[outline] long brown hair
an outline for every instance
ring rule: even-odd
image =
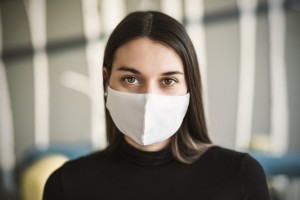
[[[180,57],[183,63],[185,72],[185,77],[187,82],[188,90],[190,94],[190,102],[187,113],[179,130],[171,137],[171,145],[173,154],[176,159],[185,163],[190,163],[194,161],[211,145],[211,141],[208,135],[205,119],[202,97],[202,92],[200,72],[196,54],[194,47],[184,27],[179,22],[167,15],[156,11],[149,11],[145,12],[134,12],[126,16],[113,31],[109,38],[105,49],[103,67],[105,67],[109,78],[111,71],[115,53],[119,47],[132,40],[143,37],[153,40],[174,49]],[[115,147],[120,140],[122,134],[117,129],[107,109],[106,110],[106,124],[108,145],[108,149]],[[103,83],[105,90],[107,78]]]

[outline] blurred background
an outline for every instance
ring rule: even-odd
[[[36,200],[40,199],[45,182],[50,173],[66,161],[105,147],[105,131],[102,80],[102,64],[103,52],[108,36],[120,20],[130,12],[138,10],[158,10],[170,15],[184,24],[194,43],[199,58],[201,74],[203,79],[205,107],[209,132],[214,143],[233,149],[248,152],[260,162],[265,170],[273,199],[300,200],[300,194],[300,60],[300,0],[114,0],[0,0],[0,171],[0,200],[12,199]]]

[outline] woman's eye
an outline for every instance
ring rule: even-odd
[[[137,78],[133,77],[128,77],[124,78],[124,81],[129,84],[133,84],[138,81]]]
[[[169,78],[165,79],[163,79],[162,83],[167,86],[171,86],[177,82],[176,80]]]

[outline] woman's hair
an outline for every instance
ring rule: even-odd
[[[174,157],[178,160],[185,163],[190,163],[194,161],[211,145],[211,141],[208,135],[207,130],[203,106],[201,80],[198,62],[195,50],[191,41],[184,27],[179,22],[167,15],[156,11],[148,11],[146,12],[134,12],[128,15],[119,23],[110,36],[108,40],[104,54],[104,60],[103,65],[107,70],[107,79],[104,79],[104,90],[106,90],[106,86],[111,72],[116,50],[123,45],[128,42],[138,38],[147,38],[172,48],[180,57],[184,66],[185,77],[190,95],[190,103],[186,115],[180,128],[171,138],[171,146]],[[120,142],[121,135],[114,123],[107,109],[106,110],[106,124],[108,145],[108,149],[113,148]]]

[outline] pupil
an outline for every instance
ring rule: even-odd
[[[128,80],[131,84],[132,83],[134,82],[134,78],[130,77],[132,78],[128,78]]]

